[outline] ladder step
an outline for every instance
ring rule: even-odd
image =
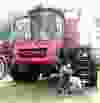
[[[86,80],[81,80],[83,84],[84,83],[88,83],[90,81]]]
[[[88,74],[79,74],[82,76],[88,76]]]

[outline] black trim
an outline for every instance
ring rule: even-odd
[[[52,8],[38,8],[28,11],[28,15],[23,16],[19,17],[18,18],[17,16],[15,21],[20,20],[20,19],[33,17],[32,13],[33,15],[33,13],[42,12],[49,12],[47,11],[52,12],[53,12],[60,16],[63,20],[64,18],[64,13],[58,9]],[[15,23],[16,23],[17,22],[15,22]]]
[[[54,8],[38,8],[31,10],[27,13],[32,17],[33,15],[31,14],[39,12],[49,12],[47,11],[52,12],[53,12],[60,16],[60,17],[64,18],[64,13],[61,11]]]

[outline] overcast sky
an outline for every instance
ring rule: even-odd
[[[79,31],[81,31],[81,42],[84,43],[88,42],[88,32],[92,32],[96,30],[93,29],[92,17],[96,15],[96,16],[100,16],[100,12],[99,14],[98,11],[99,7],[100,9],[99,2],[96,1],[98,0],[91,0],[93,1],[89,0],[59,0],[59,3],[58,0],[47,0],[49,1],[45,0],[1,0],[0,3],[0,23],[3,25],[0,25],[0,28],[2,28],[4,23],[5,25],[6,23],[7,18],[8,20],[8,16],[9,12],[15,11],[19,12],[18,11],[25,13],[25,12],[41,2],[42,4],[43,2],[46,7],[48,5],[46,5],[48,1],[48,4],[54,7],[56,6],[58,8],[82,8],[83,10],[81,19],[81,23],[79,25]],[[4,19],[4,21],[1,20]],[[89,39],[91,37],[90,35]],[[93,35],[92,37],[94,38]]]
[[[20,10],[25,11],[28,9],[33,8],[31,7],[39,3],[40,2],[44,3],[44,5],[47,1],[47,0],[1,0],[0,3],[0,14],[1,12],[0,18],[3,18],[1,17],[6,18],[7,17],[8,11],[13,11],[11,10],[15,11],[14,10],[20,11],[18,10],[22,11]],[[92,3],[91,0],[59,0],[59,3],[58,0],[48,0],[48,2],[50,4],[55,6],[56,3],[56,7],[68,8],[75,7],[76,7],[91,8],[96,5],[97,8],[97,4],[99,4],[95,2],[95,4],[93,4],[93,0],[92,0]],[[95,9],[96,9],[96,8],[92,8]],[[97,0],[94,0],[95,1]],[[93,10],[92,11],[93,13]]]

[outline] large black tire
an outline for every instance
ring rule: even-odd
[[[28,81],[32,81],[32,75],[34,75],[30,72],[29,68],[30,70],[29,65],[25,64],[15,64],[13,67],[12,71],[11,72],[13,73],[11,73],[14,79],[15,80],[19,80]]]
[[[17,68],[17,64],[12,64],[14,65],[10,64],[9,66],[11,75],[15,81],[17,79],[16,76]]]
[[[35,83],[36,79],[37,81],[40,73],[40,65],[38,65],[30,64],[30,69],[31,67],[30,71],[30,75],[32,75],[32,79]]]

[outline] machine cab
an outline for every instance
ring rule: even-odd
[[[43,64],[54,63],[56,60],[57,54],[57,49],[62,48],[63,48],[63,44],[64,30],[64,16],[63,12],[60,11],[52,8],[37,8],[34,10],[29,11],[27,16],[26,16],[15,18],[15,22],[14,22],[10,38],[10,41],[14,44],[14,48],[16,53],[16,63],[22,63]]]

